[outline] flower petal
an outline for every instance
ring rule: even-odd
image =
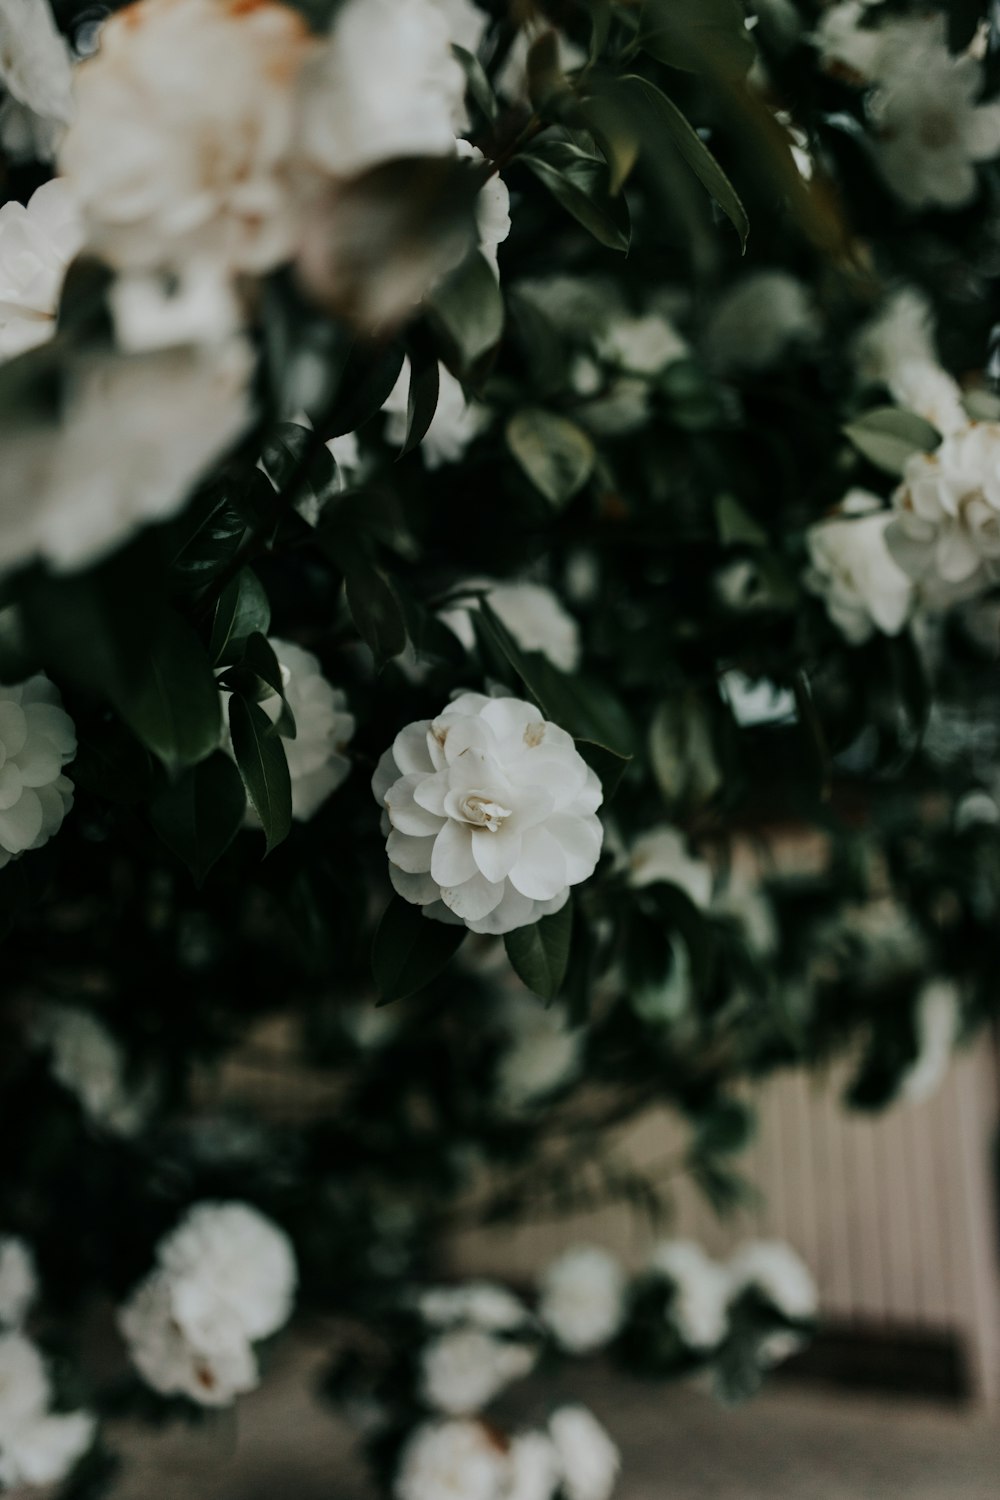
[[[415,801],[415,791],[427,779],[417,774],[410,774],[394,782],[385,795],[385,803],[392,826],[405,834],[420,836],[437,835],[441,826],[441,816],[427,811]]]
[[[32,789],[25,789],[16,804],[0,812],[0,842],[11,854],[17,854],[31,847],[41,831],[43,822],[43,811],[41,801]]]
[[[509,876],[511,884],[524,895],[539,900],[552,900],[568,883],[566,857],[560,844],[542,825],[527,830],[522,841],[521,855]]]
[[[434,837],[415,837],[392,829],[387,840],[386,851],[390,862],[407,873],[421,874],[430,871],[432,852],[435,841]]]
[[[477,875],[477,869],[472,850],[471,826],[449,819],[441,828],[433,842],[433,850],[430,868],[432,876],[443,887],[454,887]]]
[[[507,822],[494,833],[487,828],[474,828],[471,837],[471,847],[474,860],[479,871],[491,882],[501,882],[506,879],[520,855],[522,839],[519,829]]]
[[[505,885],[489,882],[479,873],[457,886],[442,889],[441,897],[447,907],[466,922],[479,921],[498,906],[504,895]]]

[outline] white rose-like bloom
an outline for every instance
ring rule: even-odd
[[[513,1437],[508,1453],[509,1477],[503,1500],[550,1500],[558,1486],[560,1478],[559,1456],[554,1443],[545,1433],[532,1431]]]
[[[294,189],[289,170],[294,138],[296,78],[315,45],[298,10],[269,0],[138,0],[103,24],[98,51],[76,69],[76,116],[62,144],[59,161],[81,203],[91,247],[119,269],[173,268],[200,257],[237,271],[264,272],[290,257],[297,234]]]
[[[667,318],[656,312],[639,316],[613,319],[600,333],[596,341],[597,351],[604,360],[631,374],[653,376],[672,363],[687,356],[689,352],[689,345]]]
[[[195,1205],[158,1248],[158,1261],[170,1284],[173,1316],[187,1336],[193,1336],[203,1323],[211,1323],[220,1308],[231,1315],[248,1340],[255,1341],[271,1335],[286,1322],[291,1313],[297,1277],[295,1257],[290,1240],[283,1230],[250,1205],[238,1202],[206,1202]]]
[[[755,1290],[787,1319],[794,1321],[808,1321],[816,1316],[818,1301],[817,1288],[808,1267],[790,1245],[781,1241],[751,1241],[739,1248],[729,1262],[727,1269],[733,1299],[749,1289]]]
[[[181,1327],[174,1313],[173,1290],[169,1276],[155,1270],[138,1286],[118,1313],[118,1325],[131,1359],[146,1384],[163,1395],[183,1395],[201,1405],[217,1407],[230,1405],[237,1395],[255,1389],[258,1383],[257,1361],[250,1342],[233,1313],[217,1312],[210,1326],[202,1325],[193,1340]]]
[[[579,625],[551,589],[535,583],[514,581],[496,583],[488,579],[470,579],[462,588],[482,590],[488,603],[523,651],[541,651],[561,672],[572,673],[578,669],[581,652]],[[468,651],[476,644],[471,612],[478,606],[475,602],[467,606],[449,608],[441,611],[439,617],[458,637]]]
[[[958,987],[948,978],[934,978],[923,985],[917,998],[915,1018],[918,1048],[916,1057],[899,1082],[899,1095],[913,1102],[922,1102],[935,1094],[946,1074],[961,1027],[961,1008]],[[2,1276],[2,1260],[0,1260],[0,1276]]]
[[[25,851],[40,848],[59,830],[73,803],[73,784],[62,772],[77,752],[74,724],[63,708],[58,688],[43,674],[37,674],[20,685],[0,685],[0,869]]]
[[[776,363],[793,346],[807,346],[815,341],[819,332],[819,319],[808,291],[801,281],[783,270],[771,268],[739,277],[719,299],[708,318],[703,335],[703,352],[710,363],[721,370],[752,371],[764,369]]]
[[[20,1326],[37,1294],[37,1278],[33,1256],[27,1244],[17,1236],[0,1236],[0,1328],[15,1328]]]
[[[451,1416],[469,1415],[482,1410],[510,1383],[527,1375],[534,1366],[536,1355],[534,1350],[523,1344],[499,1339],[484,1329],[473,1327],[460,1327],[440,1334],[426,1346],[421,1359],[420,1387],[423,1398],[436,1410]]]
[[[425,466],[431,470],[460,461],[468,447],[488,423],[489,415],[480,404],[468,400],[460,383],[444,365],[439,364],[439,394],[434,416],[420,445],[420,452]],[[386,413],[385,436],[387,442],[401,447],[406,438],[408,401],[410,378],[410,363],[408,357],[404,359],[400,374],[382,409]]]
[[[423,1424],[414,1431],[403,1448],[393,1491],[398,1500],[504,1500],[508,1470],[507,1458],[501,1447],[481,1423],[468,1420],[451,1420]]]
[[[811,566],[804,579],[808,588],[823,599],[829,617],[851,645],[864,644],[877,630],[887,635],[898,635],[905,625],[914,601],[913,580],[902,570],[887,542],[887,532],[894,523],[893,513],[884,509],[878,497],[857,488],[845,495],[836,515],[810,526],[806,536]]]
[[[529,1314],[523,1303],[505,1287],[489,1281],[471,1281],[459,1286],[428,1288],[418,1295],[416,1303],[419,1313],[427,1323],[438,1326],[460,1323],[470,1323],[483,1329],[494,1331],[509,1331],[522,1326],[529,1321]]]
[[[389,827],[387,850],[393,887],[406,901],[430,908],[427,914],[447,920],[449,912],[475,932],[501,935],[563,908],[571,888],[594,873],[604,833],[596,812],[603,798],[599,779],[579,754],[569,733],[540,717],[537,707],[521,700],[466,693],[455,699],[436,719],[416,722],[403,729],[379,762],[372,784],[376,800],[386,809]]]
[[[666,882],[677,886],[686,893],[695,906],[705,910],[711,901],[714,878],[711,868],[706,861],[689,854],[685,837],[677,829],[667,825],[661,825],[648,831],[633,842],[628,857],[628,883],[636,889],[658,882]]]
[[[610,1500],[621,1463],[619,1451],[602,1426],[587,1408],[577,1405],[568,1405],[557,1410],[549,1420],[549,1430],[557,1455],[567,1500]]]
[[[47,341],[55,331],[55,317],[67,266],[82,245],[82,230],[76,205],[63,179],[57,178],[38,187],[25,207],[13,200],[0,207],[0,359],[16,356]]]
[[[893,553],[907,573],[932,593],[935,583],[973,593],[1000,573],[1000,423],[975,422],[950,435],[932,453],[915,453],[906,461],[902,483],[892,497],[896,517],[890,535]]]
[[[936,350],[932,309],[923,293],[912,287],[903,287],[892,293],[878,313],[861,331],[856,342],[855,353],[861,376],[886,385],[896,403],[921,415],[943,434],[959,430],[968,423],[957,382],[940,366]]]
[[[354,733],[355,719],[347,710],[347,700],[343,691],[332,686],[322,674],[320,663],[314,654],[293,643],[277,638],[269,638],[281,669],[286,698],[295,720],[296,737],[283,741],[291,780],[293,818],[306,822],[343,782],[350,771],[350,762],[344,751]],[[281,714],[281,699],[275,694],[261,702],[260,706],[274,723]]]
[[[621,1328],[625,1313],[626,1280],[621,1265],[613,1256],[598,1247],[580,1246],[566,1251],[546,1268],[540,1280],[539,1315],[561,1346],[572,1353],[581,1354],[596,1350],[613,1338]]]
[[[728,1271],[710,1258],[694,1241],[676,1240],[662,1243],[653,1250],[649,1263],[650,1269],[673,1284],[673,1294],[667,1314],[684,1344],[692,1350],[707,1350],[716,1347],[724,1338],[728,1325],[727,1305],[732,1285]]]
[[[252,416],[248,386],[255,360],[249,342],[237,337],[220,345],[178,349],[138,356],[91,353],[69,358],[65,366],[66,386],[60,426],[42,420],[6,426],[3,437],[5,461],[0,473],[0,558],[7,569],[41,556],[58,569],[75,569],[97,561],[144,523],[166,519],[180,507],[199,478],[243,433]]]
[[[142,1128],[153,1101],[150,1079],[135,1087],[128,1081],[122,1050],[109,1030],[91,1013],[70,1006],[48,1005],[43,1008],[34,1027],[34,1039],[49,1051],[51,1072],[54,1078],[77,1098],[83,1111],[92,1124],[114,1135],[130,1138]]]
[[[41,1355],[35,1346],[19,1332],[0,1335],[0,1486],[53,1484],[64,1479],[92,1442],[96,1424],[93,1416],[87,1412],[55,1413],[50,1410],[51,1390]]]
[[[502,1019],[508,1042],[498,1061],[494,1081],[496,1102],[504,1113],[516,1115],[535,1106],[576,1077],[580,1071],[585,1045],[585,1029],[571,1026],[567,1008],[556,1001],[545,1008],[532,996],[515,994],[505,1002]]]
[[[0,7],[0,89],[6,93],[0,104],[0,145],[7,156],[14,160],[37,158],[50,161],[72,116],[72,71],[69,47],[55,25],[49,0],[5,0]]]

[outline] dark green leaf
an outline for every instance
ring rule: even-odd
[[[557,32],[551,27],[539,33],[531,44],[526,61],[526,69],[529,100],[535,112],[544,118],[547,107],[556,96],[566,91],[567,85],[560,66],[559,42]]]
[[[378,413],[398,380],[405,356],[403,346],[397,339],[387,346],[357,338],[345,362],[333,410],[322,422],[324,440],[329,440],[355,430]]]
[[[359,555],[350,563],[345,579],[348,606],[357,629],[372,651],[379,668],[403,650],[406,644],[406,630],[404,617],[399,603],[385,577]]]
[[[401,457],[419,446],[431,425],[437,408],[440,387],[439,364],[432,352],[420,360],[414,351],[411,355],[410,375],[407,406],[407,425],[404,443],[400,453]]]
[[[529,479],[553,506],[560,507],[576,494],[589,478],[595,462],[595,451],[589,435],[566,418],[539,408],[523,408],[510,418],[506,427],[506,438],[509,449]]]
[[[219,746],[222,729],[219,692],[205,650],[191,627],[171,610],[164,614],[158,634],[150,646],[142,678],[131,687],[114,695],[115,707],[135,734],[171,771],[197,763]]]
[[[246,796],[239,771],[231,758],[220,751],[186,771],[175,781],[165,786],[150,804],[150,816],[154,827],[167,846],[188,868],[199,887],[211,868],[229,846],[243,822],[246,809]]]
[[[495,272],[477,248],[465,257],[462,263],[433,289],[427,299],[428,311],[433,322],[453,347],[463,368],[469,368],[498,342],[503,331],[504,306]]]
[[[461,46],[453,43],[452,52],[465,70],[468,90],[479,109],[490,124],[494,124],[499,116],[499,107],[493,90],[478,58]]]
[[[551,1000],[557,995],[564,981],[569,960],[573,918],[572,902],[568,900],[561,910],[534,923],[505,934],[504,943],[507,955],[515,971],[528,988],[546,1000]]]
[[[740,0],[645,0],[640,21],[639,42],[651,56],[678,69],[705,74],[721,80],[744,78],[754,60],[755,49],[745,25],[745,12]]]
[[[630,241],[630,219],[627,205],[622,197],[612,195],[607,163],[567,145],[564,152],[572,153],[561,166],[552,161],[553,148],[549,147],[543,156],[541,148],[523,153],[520,159],[544,185],[560,205],[576,219],[599,243],[613,250],[627,252]]]
[[[233,694],[229,701],[229,724],[236,761],[250,800],[265,833],[267,853],[286,838],[291,828],[292,814],[291,785],[285,749],[280,736],[274,733],[270,719],[258,705]]]
[[[440,973],[453,956],[467,935],[464,925],[447,924],[425,917],[421,908],[394,896],[379,922],[372,945],[372,972],[383,1003],[404,998],[422,988]]]
[[[230,582],[222,593],[216,606],[211,635],[210,654],[214,665],[225,665],[241,659],[247,638],[256,631],[266,634],[270,623],[270,605],[265,591],[255,573],[250,568],[244,568]]]

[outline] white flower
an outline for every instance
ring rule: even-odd
[[[294,187],[289,170],[293,142],[296,78],[314,43],[298,10],[267,0],[248,5],[231,0],[139,0],[104,23],[98,52],[77,67],[76,116],[62,144],[59,161],[81,203],[92,248],[119,269],[175,268],[193,258],[205,258],[234,270],[262,272],[289,258],[297,238]]]
[[[64,1479],[92,1442],[96,1424],[93,1416],[86,1412],[54,1413],[50,1410],[51,1390],[41,1355],[33,1344],[20,1333],[0,1334],[0,1484],[5,1486],[53,1484]]]
[[[449,912],[477,932],[503,934],[563,908],[571,888],[594,873],[604,836],[596,811],[602,800],[601,784],[564,730],[540,717],[537,708],[525,701],[466,693],[455,699],[437,718],[408,725],[381,758],[372,785],[377,801],[386,808],[390,830],[387,845],[391,880],[398,894],[445,920]]]
[[[103,1024],[88,1012],[70,1006],[46,1005],[41,1011],[34,1029],[35,1040],[50,1051],[50,1064],[53,1077],[77,1098],[87,1118],[95,1125],[115,1135],[126,1137],[136,1134],[144,1123],[152,1103],[150,1080],[134,1086],[127,1079],[123,1054],[116,1040]]]
[[[113,319],[117,346],[127,353],[140,353],[187,344],[220,342],[239,329],[243,317],[231,278],[224,267],[204,258],[188,262],[171,273],[147,271],[126,273],[118,276],[110,287],[108,299]]]
[[[15,1328],[20,1326],[37,1294],[37,1278],[33,1256],[27,1244],[20,1237],[5,1235],[0,1237],[0,1328]]]
[[[654,1249],[649,1262],[651,1270],[668,1279],[673,1284],[673,1293],[667,1314],[684,1344],[692,1350],[711,1350],[723,1340],[728,1326],[727,1302],[732,1284],[726,1270],[709,1257],[699,1245],[692,1241],[675,1240],[662,1243]]]
[[[773,269],[751,273],[736,280],[715,305],[706,324],[703,343],[705,355],[712,364],[723,370],[761,370],[775,364],[791,346],[811,344],[819,333],[819,321],[808,291],[801,281],[784,271]]]
[[[480,250],[499,278],[498,246],[508,238],[511,227],[509,190],[500,175],[494,171],[479,192],[476,202],[476,218]],[[483,152],[462,138],[455,143],[458,156],[481,165],[487,163]]]
[[[883,509],[877,496],[855,488],[844,497],[837,514],[810,527],[806,535],[811,567],[804,580],[808,588],[823,598],[829,617],[851,645],[863,644],[877,631],[896,636],[906,624],[914,599],[912,581],[897,563],[885,537],[894,520],[892,513]]]
[[[506,1034],[507,1043],[497,1063],[494,1084],[496,1102],[504,1113],[516,1115],[534,1106],[578,1075],[584,1051],[585,1033],[583,1029],[571,1027],[566,1007],[556,1002],[544,1008],[533,996],[514,994],[505,999],[500,1022]]]
[[[746,1290],[753,1289],[790,1321],[806,1321],[814,1318],[817,1311],[817,1291],[811,1273],[799,1255],[786,1243],[779,1241],[751,1241],[739,1248],[727,1266],[732,1297],[736,1298]]]
[[[686,893],[694,904],[703,909],[707,908],[711,900],[713,881],[712,868],[704,861],[689,854],[684,836],[676,829],[667,825],[659,825],[642,835],[632,844],[628,859],[628,882],[637,889],[656,882],[666,882],[677,886]]]
[[[467,1282],[458,1286],[428,1288],[418,1295],[416,1303],[419,1313],[428,1324],[442,1326],[458,1323],[468,1323],[490,1331],[508,1331],[523,1326],[530,1317],[523,1303],[506,1288],[496,1283],[483,1280]]]
[[[286,699],[295,721],[296,738],[283,740],[290,775],[293,817],[306,822],[342,783],[350,771],[350,762],[344,751],[354,733],[355,719],[347,710],[346,695],[323,676],[317,656],[295,644],[278,638],[269,638],[280,666]],[[282,705],[280,697],[275,693],[259,704],[273,723],[278,721]]]
[[[604,1429],[588,1409],[578,1405],[560,1407],[550,1418],[549,1431],[557,1453],[567,1500],[610,1500],[621,1463],[619,1451]]]
[[[575,1354],[587,1353],[604,1345],[620,1330],[625,1314],[625,1277],[619,1262],[604,1250],[590,1246],[581,1246],[567,1251],[550,1264],[542,1275],[540,1286],[539,1315],[563,1348]]]
[[[464,123],[465,74],[453,55],[447,20],[434,0],[349,0],[336,11],[330,37],[306,69],[301,101],[300,146],[307,160],[323,174],[342,179],[354,177],[385,160],[415,156],[454,156],[456,132]]]
[[[221,345],[179,349],[141,356],[122,356],[97,352],[68,356],[64,363],[65,389],[60,426],[43,419],[10,423],[4,430],[5,461],[0,474],[0,558],[7,569],[40,556],[61,570],[89,565],[114,548],[142,524],[167,518],[181,506],[202,473],[240,437],[251,418],[248,384],[254,363],[250,344],[238,338]]]
[[[730,668],[721,676],[720,685],[739,727],[751,727],[794,720],[796,713],[795,693],[766,677],[752,678],[737,668]]]
[[[1000,572],[1000,423],[974,422],[947,437],[932,453],[914,453],[906,462],[902,483],[892,497],[896,515],[890,538],[893,554],[911,577],[921,581],[923,593],[933,596],[936,586],[968,595],[987,585]]]
[[[220,1307],[231,1313],[248,1340],[258,1340],[275,1333],[290,1317],[297,1277],[295,1258],[291,1243],[284,1231],[250,1205],[238,1202],[206,1202],[195,1205],[158,1248],[158,1260],[171,1285],[172,1310],[179,1325],[190,1337],[203,1321],[212,1321]]]
[[[969,421],[962,405],[960,387],[938,362],[933,329],[933,314],[927,299],[914,287],[902,287],[892,294],[878,314],[862,330],[856,342],[856,356],[861,374],[868,379],[886,385],[896,403],[921,415],[943,434],[955,432]]]
[[[459,1327],[440,1334],[427,1345],[422,1355],[420,1385],[423,1398],[435,1409],[451,1416],[466,1415],[480,1411],[511,1382],[528,1374],[535,1363],[535,1352],[526,1345],[497,1338],[483,1328]]]
[[[820,54],[822,66],[828,71],[844,70],[859,83],[875,75],[884,50],[883,34],[880,30],[862,25],[870,8],[865,0],[841,0],[825,8],[821,15],[812,39]]]
[[[250,1342],[231,1313],[218,1316],[210,1329],[202,1328],[197,1341],[188,1336],[175,1318],[171,1281],[162,1271],[154,1271],[138,1286],[118,1313],[118,1326],[128,1346],[130,1358],[146,1384],[163,1395],[183,1395],[204,1406],[223,1406],[231,1404],[236,1395],[255,1389],[258,1382],[257,1362]]]
[[[6,92],[0,107],[0,146],[13,161],[31,158],[50,160],[72,115],[72,70],[68,45],[55,26],[49,0],[5,0],[0,7],[0,88]]]
[[[541,651],[561,672],[572,673],[578,669],[581,651],[579,627],[552,590],[536,583],[515,581],[495,583],[487,579],[469,579],[461,588],[482,590],[488,603],[523,651]],[[439,617],[458,637],[467,650],[473,649],[476,640],[471,615],[477,604],[441,610]]]
[[[419,448],[425,465],[431,470],[459,461],[472,441],[480,434],[489,419],[488,414],[480,404],[468,401],[460,383],[443,365],[439,365],[439,394],[434,416]],[[389,443],[401,447],[406,437],[410,370],[409,358],[405,358],[400,374],[382,409],[387,414],[385,437]]]
[[[478,52],[489,24],[489,17],[471,0],[431,0],[435,7],[441,14],[447,27],[450,41],[474,55]]]
[[[900,1080],[899,1092],[902,1097],[914,1102],[923,1102],[934,1094],[942,1082],[952,1058],[953,1050],[961,1028],[961,1008],[958,988],[952,980],[936,977],[923,985],[917,998],[915,1017],[918,1050],[915,1058]]]
[[[41,848],[59,829],[73,802],[73,784],[62,772],[77,752],[74,724],[62,707],[61,696],[53,683],[43,674],[37,674],[20,685],[0,685],[0,869],[25,851]]]
[[[506,1454],[483,1425],[470,1420],[451,1420],[423,1424],[414,1431],[403,1448],[393,1491],[398,1500],[503,1500],[507,1471]]]
[[[617,318],[612,320],[596,339],[597,350],[604,360],[631,374],[653,376],[670,364],[687,356],[690,347],[666,317],[656,312],[641,316]]]
[[[0,207],[0,358],[12,357],[47,341],[54,333],[57,307],[67,266],[82,245],[82,231],[76,205],[63,179],[56,178],[37,189],[25,207],[13,200]]]
[[[512,1440],[508,1454],[509,1474],[503,1500],[550,1500],[558,1485],[560,1477],[559,1456],[554,1444],[546,1434],[534,1431],[518,1435]]]

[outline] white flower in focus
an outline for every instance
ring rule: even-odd
[[[950,435],[931,453],[914,453],[906,462],[902,483],[891,498],[896,516],[889,536],[893,554],[911,578],[920,580],[923,592],[932,596],[937,586],[970,595],[990,582],[1000,571],[1000,423],[975,422]]]
[[[581,1246],[567,1251],[548,1266],[540,1281],[539,1315],[563,1348],[575,1354],[588,1353],[607,1343],[620,1330],[625,1314],[625,1277],[619,1262],[605,1250],[590,1246]]]
[[[878,497],[856,488],[846,495],[835,516],[810,526],[806,536],[811,566],[804,579],[808,588],[823,599],[829,617],[851,645],[864,644],[877,630],[887,635],[898,635],[905,625],[915,598],[911,579],[901,568],[887,542],[886,535],[894,520],[892,512],[884,510]]]
[[[450,1420],[423,1424],[414,1431],[403,1448],[394,1485],[395,1500],[504,1500],[508,1468],[505,1453],[482,1424],[467,1420]]]
[[[686,893],[695,905],[704,910],[710,904],[714,880],[711,868],[705,861],[689,854],[685,838],[678,830],[668,825],[660,825],[648,831],[633,842],[628,857],[628,883],[636,889],[657,882],[666,882],[677,886]]]
[[[749,1289],[756,1291],[783,1316],[791,1321],[807,1321],[816,1317],[818,1302],[816,1286],[808,1267],[792,1247],[782,1241],[753,1241],[742,1246],[730,1260],[727,1268],[731,1290],[730,1296],[734,1299]]]
[[[557,1488],[560,1478],[559,1456],[554,1444],[546,1434],[532,1431],[516,1436],[512,1441],[508,1452],[509,1476],[503,1500],[550,1500]]]
[[[600,782],[563,729],[540,718],[537,708],[525,701],[466,693],[455,699],[436,719],[407,725],[382,757],[372,782],[375,799],[386,808],[390,830],[386,847],[394,889],[406,900],[430,908],[429,914],[446,920],[449,912],[474,931],[500,935],[562,909],[571,888],[594,873],[604,833],[595,812],[603,800]]]
[[[934,337],[932,308],[922,293],[911,287],[902,287],[890,296],[878,314],[862,329],[855,346],[859,370],[864,378],[884,384],[897,404],[922,416],[945,435],[966,426],[968,419],[962,404],[960,386],[939,364]]]
[[[937,1092],[949,1067],[961,1027],[961,1009],[959,991],[953,981],[943,978],[927,980],[917,997],[915,1019],[918,1049],[916,1057],[900,1080],[899,1095],[913,1102],[923,1102]]]
[[[183,1331],[192,1338],[202,1323],[211,1323],[221,1308],[231,1315],[245,1336],[252,1341],[270,1336],[286,1322],[291,1313],[297,1277],[296,1263],[290,1240],[283,1230],[250,1205],[238,1202],[197,1203],[158,1247],[158,1261],[170,1284],[173,1316]]]
[[[549,1431],[556,1450],[567,1500],[610,1500],[621,1463],[619,1451],[604,1429],[588,1409],[578,1405],[568,1405],[557,1410],[549,1420]]]
[[[430,470],[459,461],[472,441],[481,433],[490,418],[485,409],[477,403],[468,401],[461,384],[444,365],[439,364],[439,394],[434,416],[419,448],[425,465]],[[387,414],[385,437],[387,442],[401,448],[406,436],[410,372],[410,361],[406,357],[396,384],[381,408]]]
[[[0,207],[0,358],[13,357],[45,342],[54,334],[57,308],[67,267],[82,244],[82,230],[76,205],[63,179],[57,178],[38,187],[25,207],[13,200]]]
[[[133,1136],[142,1128],[152,1103],[150,1081],[134,1086],[128,1081],[122,1049],[107,1028],[90,1013],[70,1006],[46,1005],[41,1011],[34,1029],[34,1039],[49,1051],[51,1072],[54,1078],[77,1098],[86,1116],[96,1126],[121,1137]]]
[[[469,1323],[489,1331],[509,1331],[522,1326],[529,1321],[529,1315],[523,1303],[505,1287],[489,1281],[470,1281],[457,1286],[429,1288],[421,1292],[417,1299],[417,1308],[426,1323],[438,1326],[460,1323]]]
[[[202,1328],[196,1341],[188,1336],[175,1318],[171,1281],[162,1271],[154,1271],[138,1286],[118,1313],[118,1327],[127,1345],[130,1359],[146,1384],[163,1395],[183,1395],[201,1405],[216,1407],[230,1405],[237,1395],[255,1389],[258,1383],[257,1361],[249,1340],[231,1313],[217,1316],[211,1328]]]
[[[722,370],[745,371],[763,370],[775,364],[794,346],[809,346],[819,334],[819,320],[808,291],[801,281],[784,271],[773,269],[751,273],[736,280],[717,302],[706,323],[703,341],[703,352],[710,363]]]
[[[128,357],[97,352],[67,357],[64,367],[65,389],[60,425],[42,419],[8,423],[3,434],[5,461],[0,473],[0,556],[6,569],[40,556],[63,571],[91,564],[114,548],[142,524],[166,519],[183,504],[198,479],[241,435],[252,417],[248,387],[254,360],[250,344],[239,337],[223,344]]]
[[[459,1327],[440,1334],[427,1345],[422,1355],[420,1385],[423,1398],[436,1410],[452,1416],[468,1415],[480,1411],[513,1381],[525,1377],[533,1367],[536,1357],[534,1350],[522,1344],[496,1338],[483,1328]]]
[[[317,656],[295,644],[278,638],[269,638],[281,669],[286,700],[295,720],[296,738],[283,740],[291,782],[293,818],[308,821],[326,800],[345,780],[350,770],[350,761],[344,752],[354,733],[355,719],[347,710],[346,695],[324,678]],[[283,701],[276,693],[261,701],[260,706],[273,723],[278,721]],[[248,814],[248,821],[255,821],[254,815]]]
[[[59,830],[73,803],[73,784],[62,772],[77,752],[74,724],[63,708],[58,688],[43,674],[37,674],[20,685],[0,685],[0,869],[25,851],[40,848]]]
[[[37,1278],[33,1256],[27,1244],[17,1236],[5,1235],[0,1237],[0,1328],[18,1328],[23,1321],[37,1294]]]
[[[725,1336],[728,1325],[727,1304],[732,1284],[726,1270],[712,1259],[693,1241],[675,1240],[662,1243],[655,1248],[649,1260],[650,1269],[672,1282],[673,1293],[667,1315],[684,1344],[692,1350],[707,1350],[716,1347]]]
[[[536,583],[515,581],[495,583],[487,579],[470,579],[461,587],[483,591],[488,603],[523,651],[541,651],[561,672],[572,673],[578,669],[581,651],[579,627],[552,590]],[[476,642],[471,613],[478,605],[472,602],[469,606],[451,607],[440,612],[439,617],[458,637],[467,650],[472,650]]]
[[[73,76],[69,46],[56,27],[49,0],[5,0],[0,7],[0,89],[5,94],[0,105],[0,146],[11,160],[18,161],[32,158],[51,160],[73,112]]]
[[[566,1007],[557,1002],[544,1008],[533,996],[513,994],[505,1002],[500,1020],[508,1041],[497,1063],[494,1084],[496,1102],[504,1113],[516,1115],[537,1105],[579,1075],[585,1044],[584,1029],[571,1027]]]
[[[96,1424],[93,1416],[86,1412],[55,1413],[50,1410],[51,1392],[48,1378],[40,1353],[29,1340],[19,1333],[0,1334],[0,1486],[51,1485],[64,1479],[92,1442]]]
[[[599,335],[596,342],[597,350],[603,360],[631,374],[653,376],[670,364],[689,355],[689,345],[666,318],[656,312],[640,316],[613,319]]]
[[[269,0],[138,0],[103,24],[98,51],[76,69],[76,116],[63,142],[59,160],[81,204],[91,247],[118,269],[178,268],[191,259],[206,259],[231,270],[263,272],[290,258],[297,236],[294,188],[290,173],[297,75],[316,44],[297,9]]]

